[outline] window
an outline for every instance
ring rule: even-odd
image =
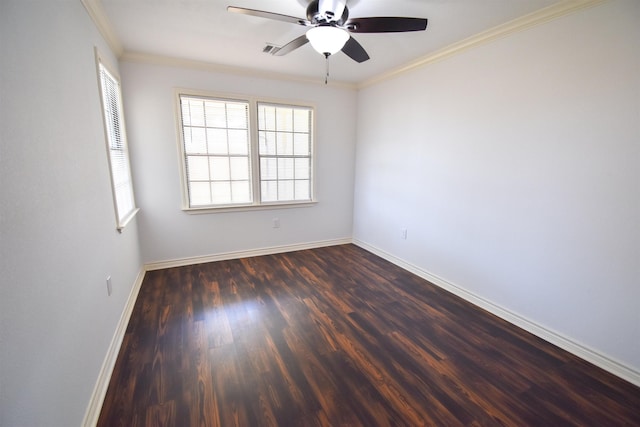
[[[309,203],[313,201],[312,165],[313,107],[260,101],[251,99],[241,99],[185,93],[178,93],[180,133],[180,148],[182,159],[184,197],[183,204],[185,209],[247,208],[272,205]]]
[[[311,200],[311,110],[307,108],[258,103],[258,121],[261,193],[264,202],[292,200]]]
[[[111,179],[116,216],[117,228],[120,232],[138,211],[135,204],[130,168],[129,156],[123,118],[120,83],[113,73],[105,66],[96,51],[101,94],[102,106]]]
[[[249,110],[249,102],[217,99],[207,99],[182,96],[181,107],[184,157],[190,207],[197,207],[217,205],[245,204],[252,203],[250,165]]]

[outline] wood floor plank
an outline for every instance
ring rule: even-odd
[[[640,389],[520,329],[390,263],[352,244],[147,272],[120,350],[99,420],[98,426],[523,426],[531,425],[640,426]]]

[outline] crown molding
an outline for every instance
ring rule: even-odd
[[[373,77],[358,84],[356,88],[361,89],[395,77],[399,75],[447,58],[465,51],[510,35],[545,23],[569,14],[607,2],[612,0],[565,0],[544,8],[477,34],[468,38],[452,44],[414,61],[385,73]]]
[[[123,46],[113,30],[111,23],[107,17],[100,0],[80,0],[99,31],[115,55],[119,58],[123,53]]]
[[[564,0],[558,3],[523,16],[460,41],[406,64],[358,83],[341,82],[337,81],[329,82],[328,86],[345,89],[357,90],[365,88],[413,70],[447,58],[473,48],[550,21],[578,11],[605,3],[612,0]],[[112,26],[104,11],[100,0],[80,0],[102,35],[116,56],[123,61],[153,64],[194,69],[203,71],[227,73],[256,78],[263,78],[310,84],[325,85],[322,79],[224,65],[202,61],[184,59],[146,53],[124,51],[122,44],[115,34]]]
[[[113,27],[103,8],[101,0],[80,0],[103,37],[117,58],[122,61],[145,63],[194,69],[212,72],[219,72],[256,78],[263,78],[310,84],[325,85],[324,81],[319,78],[297,76],[283,73],[271,72],[239,67],[229,66],[202,61],[191,60],[146,53],[125,51],[122,44],[114,32]],[[329,81],[326,85],[333,87],[353,90],[357,89],[357,84],[337,81]]]
[[[323,79],[318,78],[306,77],[247,68],[230,66],[207,62],[165,56],[145,53],[125,51],[120,57],[120,60],[126,62],[133,62],[149,64],[191,69],[210,72],[217,72],[255,78],[264,78],[274,80],[281,80],[289,82],[295,82],[307,84],[313,84],[353,90],[357,89],[357,85],[353,83],[334,81],[329,81],[326,85]]]

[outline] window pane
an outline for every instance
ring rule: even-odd
[[[232,199],[232,203],[247,203],[251,202],[250,186],[248,181],[235,181],[231,183]]]
[[[241,129],[248,129],[248,109],[246,104],[242,103],[227,103],[227,123],[226,127],[230,128]]]
[[[189,121],[191,126],[197,126],[202,127],[205,125],[204,102],[200,100],[193,99],[188,101],[189,107]]]
[[[294,134],[294,155],[304,155],[306,156],[310,154],[310,139],[308,134]]]
[[[217,204],[227,204],[231,202],[231,189],[229,180],[224,182],[211,182],[212,196],[212,203]]]
[[[249,180],[249,161],[248,157],[231,157],[230,160],[230,179],[235,181],[236,180]]]
[[[294,179],[294,158],[278,158],[278,180],[287,179]]]
[[[263,130],[274,131],[276,130],[276,120],[275,107],[263,105],[261,105],[259,109],[259,129]]]
[[[249,138],[247,130],[228,130],[229,146],[229,154],[235,154],[246,155],[248,154]]]
[[[190,106],[189,102],[184,101],[186,102],[181,102],[182,122],[184,126],[191,126],[190,110]]]
[[[121,150],[111,149],[110,152],[110,162],[112,174],[112,180],[114,185],[118,186],[124,183],[128,182],[129,178],[127,171],[127,163],[125,162],[125,158]]]
[[[267,202],[272,202],[278,200],[278,196],[277,181],[261,181],[261,197],[262,201]]]
[[[207,100],[205,104],[206,118],[207,127],[226,128],[226,110],[224,102]]]
[[[191,206],[196,206],[209,205],[211,202],[211,193],[210,186],[209,182],[191,182],[189,186],[189,195]]]
[[[123,181],[118,185],[116,185],[116,189],[117,199],[118,206],[122,213],[126,213],[130,212],[135,209],[133,202],[133,191],[129,181]]]
[[[186,154],[197,154],[206,153],[206,143],[205,130],[202,128],[184,128],[185,150]]]
[[[190,154],[192,154],[194,150],[191,148],[193,145],[192,140],[191,127],[188,127],[184,126],[183,129],[183,140],[185,149],[185,153]]]
[[[295,158],[295,179],[310,179],[310,160],[307,158]]]
[[[294,109],[294,131],[297,132],[310,133],[310,111],[305,109],[306,110],[298,109]]]
[[[294,181],[290,180],[284,181],[278,180],[278,200],[283,201],[294,200]]]
[[[228,154],[227,135],[227,129],[207,129],[208,151],[209,154],[225,155]]]
[[[261,155],[276,155],[276,132],[259,132],[260,144],[259,151]]]
[[[230,180],[229,159],[228,157],[210,157],[209,159],[211,180],[216,181],[226,181]]]
[[[310,200],[310,180],[295,180],[295,200]]]
[[[207,157],[199,156],[189,156],[187,159],[188,163],[187,165],[189,177],[190,181],[209,181],[209,166],[207,161]]]
[[[260,165],[260,176],[262,180],[277,180],[277,158],[261,158]]]
[[[290,132],[293,131],[293,110],[290,108],[282,108],[278,107],[276,110],[276,131],[286,131]]]
[[[288,132],[278,132],[276,137],[277,139],[277,146],[276,151],[278,155],[293,155],[293,134]]]

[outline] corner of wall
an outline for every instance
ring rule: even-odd
[[[133,285],[111,341],[100,371],[86,410],[82,426],[87,427],[96,426],[103,403],[115,365],[134,306],[143,281],[145,276],[146,271],[143,267],[140,271]]]

